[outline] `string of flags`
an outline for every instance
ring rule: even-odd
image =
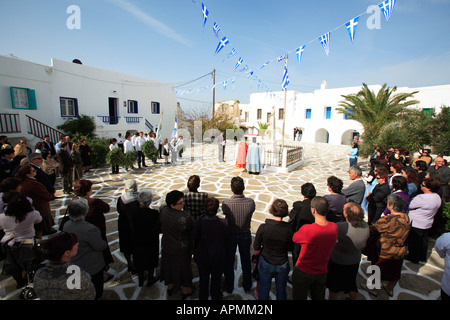
[[[328,57],[329,53],[330,55],[331,33],[345,26],[348,32],[352,44],[354,44],[356,32],[360,17],[368,12],[364,12],[354,18],[326,33],[321,35],[317,38],[303,44],[295,49],[288,52],[284,55],[268,60],[258,68],[255,70],[259,71],[274,61],[279,62],[284,61],[289,53],[295,52],[299,64],[301,63],[303,55],[308,45],[318,40]],[[270,91],[268,87],[264,85],[255,72],[249,65],[244,63],[244,58],[239,56],[234,67],[234,72],[247,73],[247,78],[252,77],[252,81],[258,80],[258,89],[260,88],[264,89],[268,92]],[[387,22],[389,20],[396,4],[396,0],[385,0],[378,5]],[[230,40],[225,36],[222,37],[217,46],[214,55],[218,55],[227,45],[230,45]],[[283,91],[286,90],[289,83],[287,64],[285,64],[283,70],[283,74],[281,86]],[[203,18],[202,23],[204,29],[209,17],[209,12],[203,2],[201,3]],[[220,39],[219,33],[221,30],[217,22],[214,22],[212,29],[215,37]],[[227,54],[223,60],[229,59],[238,53],[236,49],[232,47],[231,51]],[[234,86],[235,76],[222,82],[222,85],[225,91],[230,80]],[[186,90],[180,91],[177,93],[182,94],[196,92],[210,87],[208,86],[200,88],[199,90]],[[197,0],[192,0],[193,3],[197,4]],[[217,83],[213,88],[218,85]]]

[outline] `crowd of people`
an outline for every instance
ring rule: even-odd
[[[117,137],[111,138],[109,147],[110,151],[114,150],[116,148],[121,148],[124,153],[135,152],[137,167],[140,168],[147,167],[144,153],[143,152],[143,147],[145,142],[149,141],[153,142],[154,146],[157,151],[157,158],[152,161],[156,164],[158,159],[164,159],[164,163],[167,164],[171,163],[176,164],[178,159],[182,157],[183,152],[185,148],[183,141],[183,136],[181,135],[177,137],[173,136],[170,141],[166,138],[163,140],[157,137],[156,133],[153,130],[148,133],[135,131],[134,133],[127,131],[124,138],[120,132]],[[116,164],[112,164],[112,174],[119,174],[119,166]],[[130,168],[124,167],[124,171],[135,170],[133,163]],[[169,163],[169,155],[171,159]]]
[[[429,235],[433,234],[443,203],[448,201],[449,169],[441,156],[426,162],[425,152],[411,162],[402,150],[394,150],[399,156],[391,158],[379,147],[370,160],[370,172],[365,176],[355,161],[348,171],[351,184],[345,187],[343,181],[334,175],[327,179],[328,194],[318,197],[314,184],[308,182],[301,186],[302,200],[294,202],[291,211],[285,199],[276,199],[271,203],[268,218],[259,226],[253,239],[251,231],[256,204],[255,200],[245,195],[245,182],[239,175],[230,180],[231,196],[220,204],[218,199],[200,190],[201,178],[197,175],[190,176],[186,183],[187,191],[172,190],[165,195],[165,204],[157,210],[152,208],[153,194],[150,189],[140,189],[135,179],[126,180],[123,193],[117,200],[119,248],[126,260],[129,273],[138,275],[138,286],[152,286],[158,279],[167,286],[167,295],[173,295],[176,290],[184,300],[194,293],[192,262],[197,265],[199,277],[199,300],[222,299],[224,291],[233,294],[236,276],[242,276],[243,291],[250,292],[256,280],[255,299],[270,300],[272,281],[275,277],[276,299],[324,300],[328,289],[328,300],[336,299],[338,292],[347,292],[350,299],[356,299],[358,290],[356,279],[363,254],[373,264],[380,268],[383,288],[389,296],[393,296],[395,287],[400,278],[404,259],[417,263],[427,260]],[[57,152],[48,152],[59,165],[64,191],[75,194],[67,206],[66,217],[56,230],[49,204],[54,198],[54,183],[45,171],[48,181],[38,179],[38,170],[45,158],[42,150],[23,157],[18,168],[11,166],[10,174],[0,182],[0,228],[3,233],[1,240],[6,255],[5,264],[20,288],[27,283],[26,270],[18,263],[11,263],[13,249],[22,239],[49,237],[43,246],[43,256],[48,263],[37,271],[34,279],[37,296],[43,299],[98,299],[102,297],[104,284],[114,276],[108,273],[109,265],[114,262],[106,236],[106,215],[111,209],[108,203],[93,196],[92,182],[79,176],[73,183],[76,174],[74,160],[70,176],[62,167],[77,148],[62,139]],[[71,274],[62,272],[73,264],[82,270],[81,290],[73,291],[58,283],[66,283]],[[436,241],[436,252],[448,260],[450,244],[447,232]],[[440,298],[449,299],[449,265],[447,260]],[[11,161],[13,148],[4,147],[2,151],[2,159]],[[239,251],[242,275],[236,275],[235,260]],[[292,297],[288,297],[287,282],[292,283]],[[380,290],[365,288],[371,294],[377,296]],[[123,141],[123,148],[131,138],[128,134]],[[80,172],[88,170],[82,161]],[[221,206],[224,219],[217,215]]]

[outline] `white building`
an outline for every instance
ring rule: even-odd
[[[42,140],[44,134],[49,134],[53,142],[58,141],[60,133],[56,128],[68,119],[83,115],[91,116],[95,118],[97,136],[107,138],[116,137],[119,132],[124,135],[127,130],[133,130],[149,132],[152,128],[155,132],[163,113],[162,137],[169,137],[173,131],[176,109],[176,96],[171,84],[163,83],[70,62],[52,59],[50,66],[43,65],[10,57],[0,56],[0,135],[6,135],[10,138],[25,137],[28,141],[27,145],[33,150],[35,143]]]
[[[294,91],[287,91],[286,97],[286,112],[284,112],[284,92],[260,93],[251,94],[249,105],[240,105],[241,115],[241,127],[247,128],[249,133],[257,133],[256,129],[251,129],[254,127],[258,128],[258,122],[270,123],[271,130],[267,133],[271,138],[275,132],[275,140],[281,140],[284,114],[286,114],[285,123],[285,139],[293,140],[294,127],[300,127],[303,133],[302,141],[328,143],[336,145],[343,144],[350,144],[354,135],[363,133],[363,128],[358,122],[348,119],[336,110],[340,102],[345,99],[341,95],[357,94],[363,86],[331,89],[327,88],[325,80],[319,89],[311,93],[302,93]],[[439,112],[443,105],[450,106],[450,85],[423,87],[415,88],[399,87],[395,93],[420,91],[413,97],[421,103],[413,107],[426,109],[434,109]],[[381,89],[382,85],[370,85],[369,89],[376,93]]]

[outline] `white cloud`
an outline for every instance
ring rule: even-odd
[[[119,7],[135,17],[145,24],[159,33],[164,36],[171,39],[188,46],[191,45],[187,39],[180,35],[174,30],[167,26],[163,23],[149,15],[145,12],[133,4],[125,0],[106,0]]]

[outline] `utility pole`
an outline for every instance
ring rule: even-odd
[[[212,118],[214,117],[215,111],[215,71],[217,70],[213,69],[213,74],[212,72],[213,78],[213,99],[212,114]]]

